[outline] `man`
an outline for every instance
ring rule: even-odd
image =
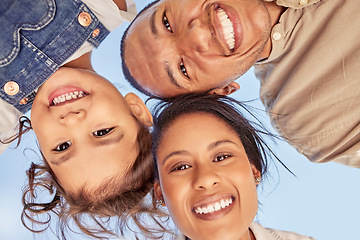
[[[242,75],[254,64],[256,77],[261,81],[261,99],[269,112],[273,126],[300,152],[315,162],[333,161],[355,167],[360,167],[360,107],[356,107],[360,103],[358,79],[360,75],[360,30],[360,15],[356,12],[360,5],[357,1],[284,0],[272,2],[249,0],[210,1],[200,0],[162,0],[154,3],[141,12],[125,34],[122,43],[123,67],[129,81],[138,89],[145,93],[165,97],[170,97],[189,92],[205,92],[221,94],[230,94],[240,87],[234,80]]]

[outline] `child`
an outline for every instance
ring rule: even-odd
[[[0,139],[7,144],[15,138],[5,141],[12,134],[18,118],[31,109],[31,122],[25,118],[21,122],[18,136],[32,128],[37,136],[44,164],[33,164],[28,172],[29,184],[25,190],[23,198],[24,207],[22,219],[24,224],[34,232],[48,228],[49,219],[37,219],[38,215],[47,214],[52,211],[58,215],[60,220],[60,231],[63,237],[68,218],[72,218],[80,229],[91,236],[96,236],[98,231],[109,232],[102,227],[100,218],[114,215],[131,214],[130,209],[139,204],[144,195],[149,191],[152,185],[153,174],[150,150],[150,135],[148,128],[152,121],[151,115],[142,101],[135,95],[130,93],[124,98],[112,84],[94,72],[90,59],[91,50],[99,45],[109,32],[126,20],[131,20],[136,12],[134,3],[130,1],[128,6],[125,0],[115,1],[44,0],[32,1],[28,0],[14,1],[6,1],[1,4],[0,24],[3,30],[0,40],[1,47],[0,60],[0,109],[1,113],[0,130]],[[83,213],[89,213],[97,225],[91,230],[84,230]],[[37,193],[42,188],[50,194],[50,199],[42,201],[37,198]],[[43,224],[43,228],[39,229],[31,224]]]
[[[256,188],[267,171],[267,165],[266,150],[270,150],[259,135],[260,131],[254,128],[240,113],[235,107],[230,105],[234,103],[223,97],[213,95],[203,96],[193,96],[189,95],[172,101],[154,120],[153,143],[153,153],[156,160],[157,180],[154,185],[154,190],[156,197],[162,206],[166,205],[175,224],[184,236],[179,236],[178,239],[240,239],[244,240],[307,239],[314,239],[293,233],[264,228],[253,220],[257,212],[258,202]]]

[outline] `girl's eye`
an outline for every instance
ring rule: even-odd
[[[191,167],[190,165],[186,164],[179,164],[177,165],[176,165],[169,171],[172,172],[178,171],[185,170]]]
[[[64,151],[70,147],[72,143],[71,141],[69,141],[61,143],[55,147],[56,148],[52,150],[59,152]]]
[[[182,59],[181,58],[180,66],[179,67],[181,72],[185,77],[189,79],[189,77],[187,73],[186,67],[185,67]]]
[[[98,130],[93,132],[93,135],[97,137],[101,137],[106,135],[111,132],[114,128],[114,127],[110,128],[107,128]]]
[[[216,156],[214,160],[214,162],[217,162],[225,160],[227,158],[231,157],[231,155],[227,154],[223,154]]]
[[[166,29],[170,32],[172,33],[173,32],[171,28],[170,24],[167,17],[165,13],[164,12],[163,19],[163,24]]]

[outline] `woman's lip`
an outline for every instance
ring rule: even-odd
[[[65,86],[58,88],[50,93],[48,98],[49,104],[49,106],[55,105],[53,103],[54,98],[55,98],[64,94],[73,92],[78,91],[82,91],[86,93],[84,90],[78,87],[70,86]],[[79,99],[72,99],[72,100],[65,101],[67,102],[57,104],[56,106],[66,104],[64,103],[69,103],[77,100]]]
[[[225,11],[233,25],[235,41],[235,45],[233,50],[231,50],[232,53],[233,52],[237,50],[240,46],[242,42],[243,38],[242,24],[240,19],[236,11],[230,7],[219,4],[216,4],[214,8],[214,16],[213,18],[215,30],[217,35],[221,40],[221,41],[224,47],[225,46],[228,51],[230,51],[227,44],[223,33],[223,28],[217,16],[217,11],[215,10],[219,7]]]

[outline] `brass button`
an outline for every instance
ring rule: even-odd
[[[306,5],[308,2],[308,0],[300,0],[299,3],[301,5]]]
[[[78,16],[78,21],[80,25],[86,27],[90,25],[92,21],[90,14],[86,12],[81,12]]]
[[[28,98],[25,98],[21,99],[19,103],[21,104],[19,105],[24,105],[28,102]]]
[[[12,81],[7,82],[4,86],[4,90],[6,94],[10,95],[14,95],[18,93],[19,91],[19,86],[16,82]]]
[[[98,36],[100,32],[100,31],[98,28],[96,29],[92,32],[92,37],[94,38]]]

